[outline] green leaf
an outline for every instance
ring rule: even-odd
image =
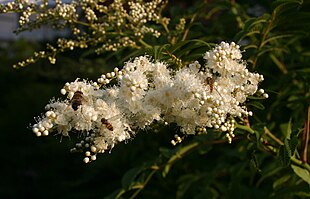
[[[288,71],[284,63],[279,60],[274,54],[270,53],[269,56],[272,60],[278,67],[282,72],[283,74],[287,74],[288,72]]]
[[[121,199],[124,197],[120,197],[126,192],[124,189],[118,189],[116,190],[107,196],[104,197],[104,199]]]
[[[274,3],[272,5],[273,13],[278,14],[278,15],[288,11],[294,9],[294,10],[298,8],[302,5],[303,1],[304,0],[276,0],[278,1],[274,1]]]
[[[292,164],[291,167],[296,175],[300,177],[303,180],[309,184],[310,187],[310,175],[309,171],[304,168],[297,166]]]
[[[255,101],[252,101],[250,102],[246,105],[251,106],[252,106],[260,110],[264,110],[265,108],[263,104],[259,102]]]
[[[159,59],[161,58],[163,49],[169,48],[170,44],[167,44],[163,45],[157,46],[159,45],[157,45],[152,48],[152,52],[150,53],[153,57],[155,60]]]
[[[257,187],[259,187],[262,182],[268,178],[273,176],[279,173],[283,168],[281,167],[279,167],[275,164],[271,166],[273,167],[269,169],[270,170],[264,171],[261,173],[261,178],[257,181],[256,186]]]
[[[260,34],[260,31],[258,30],[254,30],[249,32],[245,31],[242,31],[237,34],[234,39],[234,40],[238,42],[245,38],[246,37],[257,34]]]
[[[153,49],[153,56],[155,60],[158,59],[160,51],[161,51],[161,47],[159,46],[154,46]]]
[[[264,15],[258,18],[251,18],[246,21],[244,25],[243,30],[236,34],[236,35],[234,38],[234,40],[239,42],[240,41],[246,37],[251,35],[260,34],[261,34],[260,27],[263,27],[266,22],[267,22],[270,17],[270,15],[268,14],[264,14]]]
[[[264,100],[267,99],[262,96],[248,96],[247,99],[260,100]]]
[[[123,188],[127,189],[131,189],[132,185],[135,184],[135,181],[137,178],[141,173],[144,170],[143,167],[136,167],[131,169],[126,172],[122,179],[122,184]]]
[[[246,21],[243,29],[246,31],[248,31],[254,27],[255,26],[260,25],[266,23],[269,17],[270,16],[266,17],[267,15],[262,16],[264,17],[256,18],[251,18]]]
[[[285,38],[295,36],[292,34],[284,34],[282,35],[275,35],[270,37],[263,42],[262,42],[261,46],[265,46],[268,42],[272,42],[272,41]]]
[[[292,150],[292,154],[293,156],[297,148],[299,139],[298,138],[298,130],[294,130],[292,134],[291,135],[291,139],[289,139],[289,145],[291,152]]]
[[[291,138],[292,128],[292,118],[289,119],[291,120],[289,120],[286,132],[286,138],[289,139]]]
[[[292,157],[292,151],[290,147],[289,139],[285,139],[284,142],[285,151],[284,151],[290,159],[291,155]]]
[[[279,154],[281,161],[282,165],[287,167],[287,165],[288,167],[291,159],[290,158],[290,154],[286,149],[288,148],[284,146],[280,146],[279,149]]]
[[[255,153],[257,151],[253,150],[252,151],[250,154],[250,158],[249,156],[250,160],[250,164],[251,168],[252,168],[256,171],[254,172],[261,172],[261,169],[259,167],[259,161]]]
[[[291,179],[291,175],[285,175],[275,181],[273,184],[273,189],[277,189],[279,187],[283,184],[287,182],[287,181]]]
[[[250,44],[248,45],[243,47],[244,50],[253,49],[258,49],[258,46],[255,44]]]
[[[197,175],[190,174],[182,176],[181,176],[179,180],[178,181],[179,186],[178,187],[176,194],[176,198],[180,198],[184,197],[185,194],[188,190],[193,184],[201,179],[202,175]]]
[[[169,158],[175,154],[175,149],[171,149],[162,147],[161,146],[159,150],[161,154],[162,156],[163,154],[163,157]]]

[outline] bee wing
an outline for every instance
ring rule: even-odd
[[[113,116],[109,118],[107,118],[108,121],[120,119],[123,115],[124,114],[120,114]]]

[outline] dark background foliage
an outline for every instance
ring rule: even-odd
[[[59,91],[66,82],[74,81],[76,77],[95,80],[101,74],[109,71],[130,57],[127,55],[142,54],[146,51],[155,56],[159,54],[159,58],[170,60],[162,48],[158,48],[136,51],[125,49],[115,53],[106,53],[99,56],[95,56],[83,51],[75,51],[59,55],[56,65],[50,65],[46,60],[42,60],[26,68],[16,70],[10,67],[15,63],[31,55],[33,51],[44,48],[44,43],[21,40],[8,43],[0,49],[0,87],[1,93],[0,104],[1,150],[1,171],[0,198],[99,198],[112,198],[123,190],[122,198],[128,198],[138,190],[134,185],[146,185],[136,198],[270,198],[309,198],[309,184],[296,175],[290,166],[290,157],[302,149],[302,129],[307,118],[307,109],[309,105],[310,62],[309,35],[310,30],[309,3],[294,1],[278,1],[274,3],[267,1],[170,1],[163,15],[173,16],[172,21],[184,15],[188,23],[195,13],[199,13],[191,25],[187,41],[168,46],[167,49],[185,62],[200,57],[209,47],[193,40],[198,39],[208,42],[215,43],[223,40],[239,42],[246,51],[244,55],[251,70],[264,74],[265,80],[261,85],[268,93],[271,98],[248,107],[254,111],[254,116],[250,121],[252,128],[256,130],[256,135],[247,136],[246,132],[238,129],[237,138],[231,145],[221,141],[210,131],[207,136],[189,137],[184,143],[174,148],[169,142],[177,130],[174,126],[158,127],[158,132],[154,132],[150,129],[140,133],[131,141],[125,144],[119,144],[112,152],[99,155],[97,160],[90,164],[83,164],[81,154],[70,154],[69,149],[74,145],[75,137],[65,138],[54,136],[38,138],[31,132],[30,123],[34,122],[33,118],[42,112],[45,105],[53,96],[60,97]],[[286,145],[280,146],[272,139],[265,135],[265,126]],[[266,142],[278,149],[276,152],[268,150]],[[186,150],[194,143],[200,143],[192,150]],[[174,161],[167,163],[177,154],[182,154]],[[163,39],[155,42],[163,45],[167,42]],[[154,166],[159,166],[157,171]]]

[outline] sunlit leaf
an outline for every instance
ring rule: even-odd
[[[291,176],[289,175],[284,175],[284,176],[280,178],[273,183],[273,189],[277,189],[277,188],[291,179]]]
[[[297,175],[302,179],[309,184],[310,187],[310,174],[308,170],[306,169],[292,164],[291,167],[295,173]]]

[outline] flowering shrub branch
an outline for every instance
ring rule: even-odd
[[[267,99],[268,95],[262,89],[258,89],[258,84],[263,80],[263,76],[257,73],[249,72],[243,60],[239,46],[234,43],[228,43],[222,42],[212,50],[205,53],[204,58],[207,62],[201,65],[198,60],[178,70],[173,70],[166,64],[157,60],[153,63],[150,57],[146,56],[137,57],[126,63],[122,70],[115,68],[113,72],[101,76],[97,82],[77,81],[66,84],[60,93],[67,95],[67,100],[52,101],[46,107],[47,111],[44,117],[40,118],[37,123],[33,125],[33,131],[37,136],[46,135],[55,130],[64,136],[68,136],[70,131],[76,131],[84,134],[85,138],[74,147],[71,151],[84,151],[86,156],[83,162],[88,162],[96,159],[96,154],[112,149],[116,144],[132,138],[138,129],[143,129],[154,122],[165,124],[176,123],[184,135],[205,134],[210,127],[225,133],[230,144],[235,134],[236,123],[246,117],[252,116],[252,112],[248,110],[245,103],[248,96],[257,95]],[[108,84],[114,78],[118,81],[118,86],[106,88],[102,86]],[[183,140],[177,135],[171,142],[175,145]]]

